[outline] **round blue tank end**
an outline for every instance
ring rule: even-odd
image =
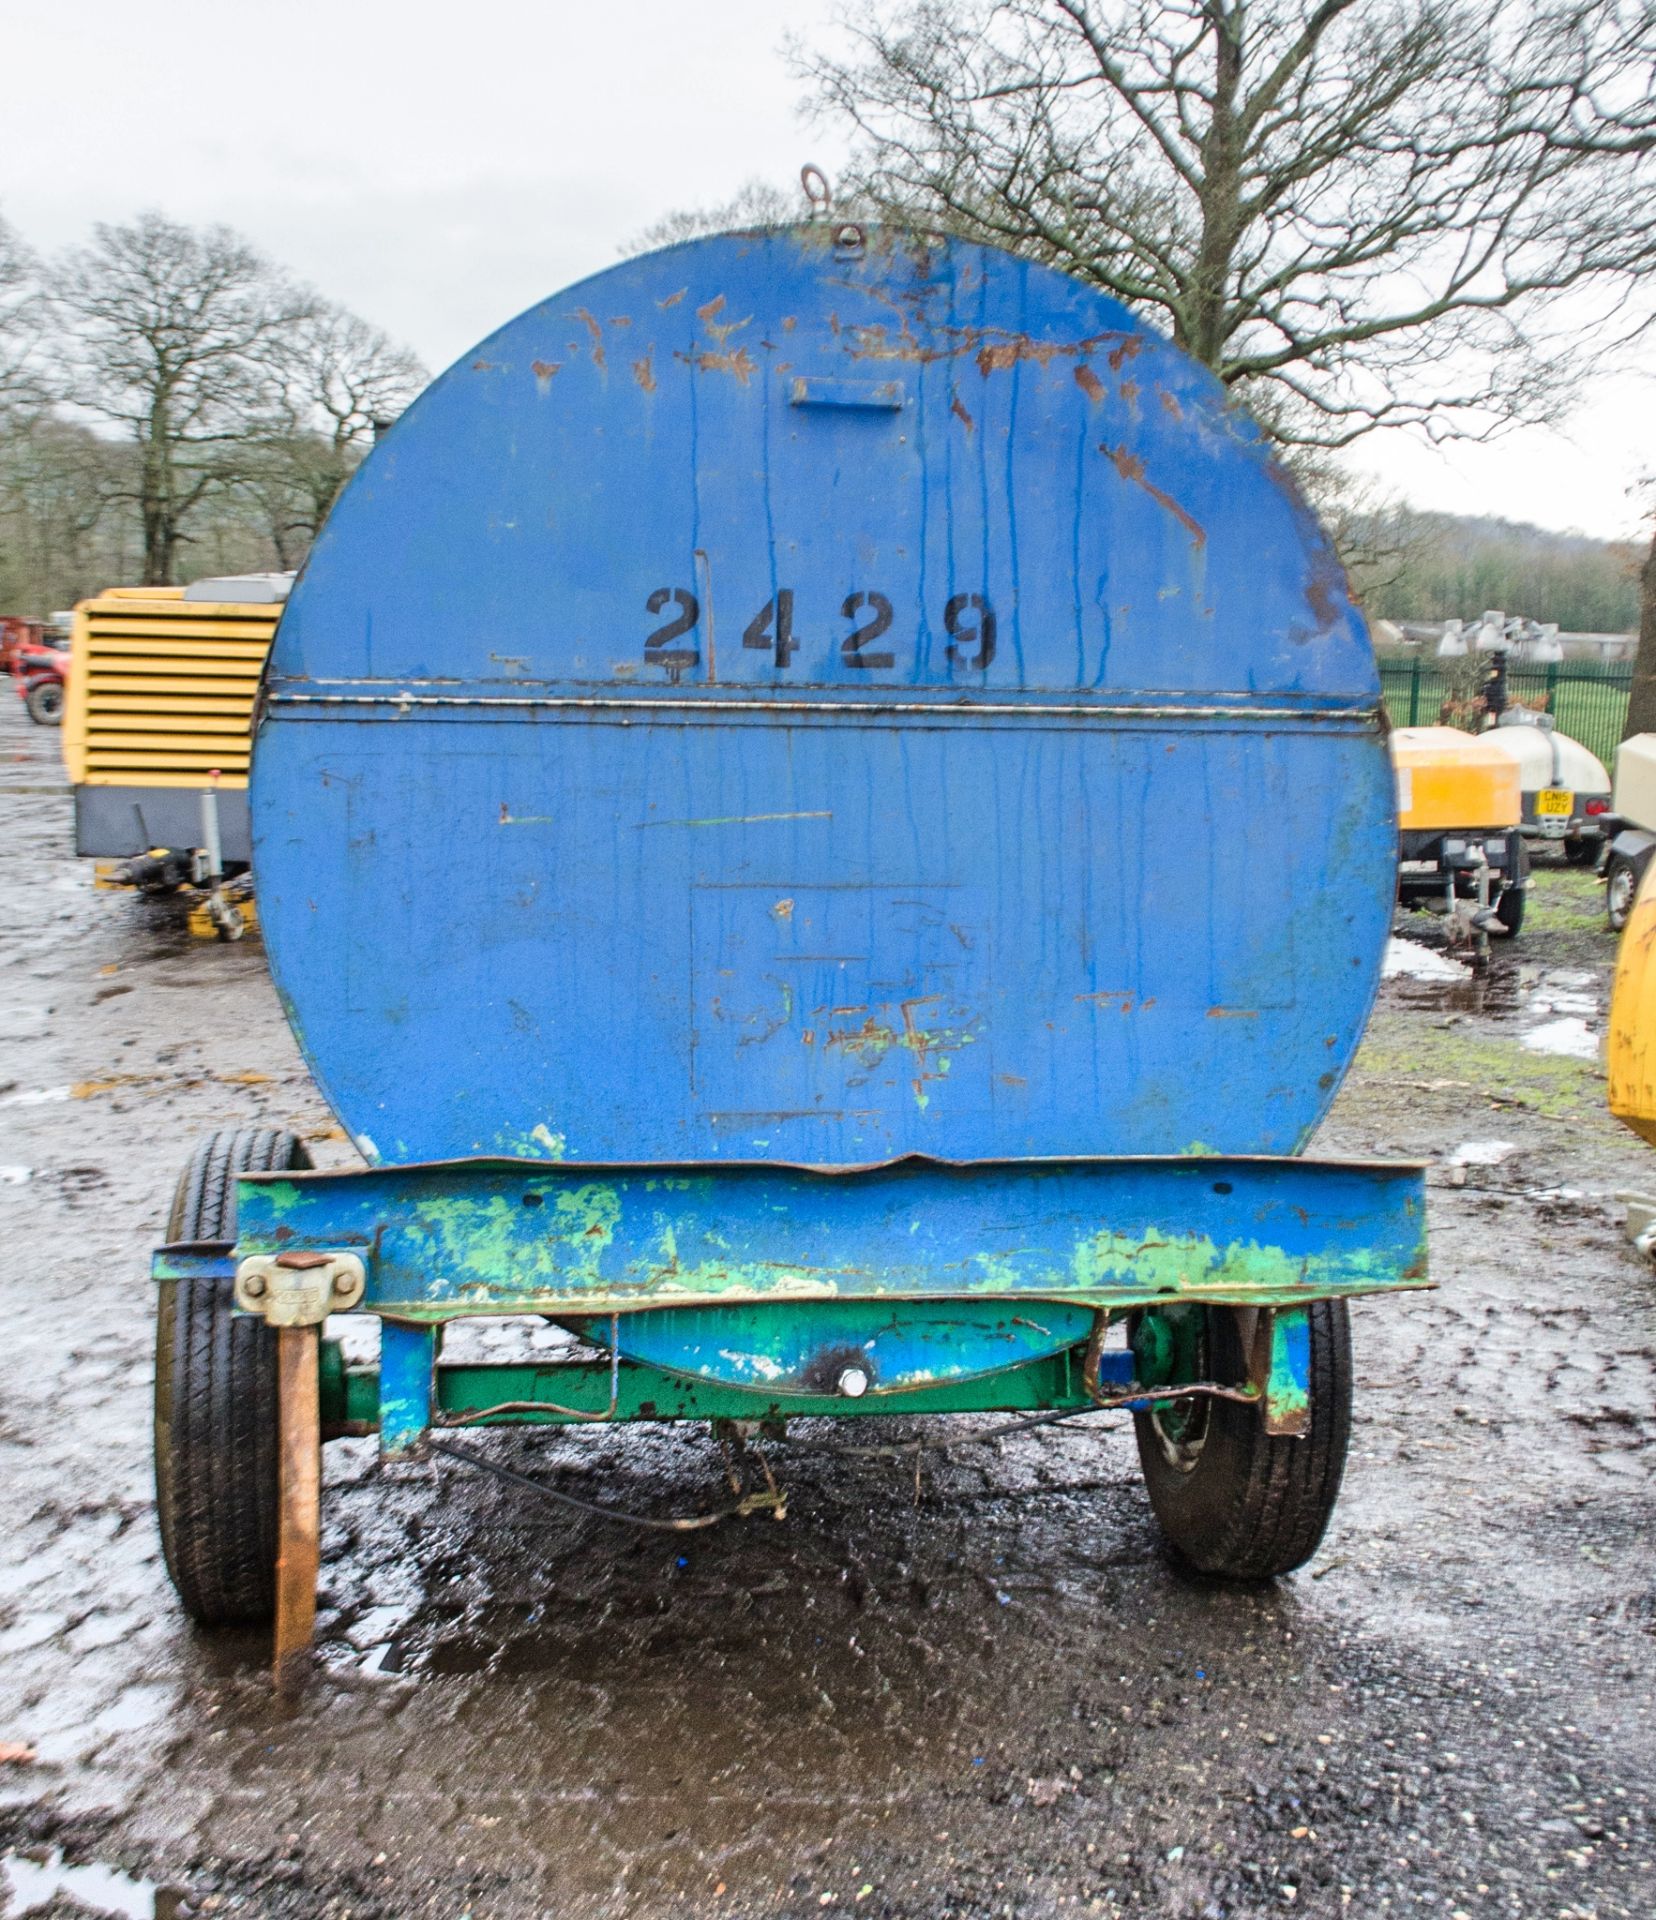
[[[815,227],[714,237],[625,263],[531,309],[444,373],[373,452],[330,517],[280,623],[254,756],[252,805],[261,918],[276,980],[321,1088],[371,1159],[414,1160],[483,1154],[639,1163],[761,1158],[846,1167],[917,1151],[945,1158],[1296,1151],[1324,1112],[1362,1032],[1390,920],[1396,843],[1391,782],[1369,638],[1327,541],[1256,430],[1207,372],[1103,296],[1050,270],[983,247],[879,230],[852,246]]]

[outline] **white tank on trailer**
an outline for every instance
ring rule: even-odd
[[[1621,820],[1640,827],[1656,830],[1656,733],[1641,733],[1622,741],[1616,749],[1612,797],[1613,811]]]
[[[1524,835],[1541,841],[1561,843],[1567,858],[1584,862],[1598,853],[1611,808],[1611,780],[1602,762],[1586,747],[1558,731],[1549,715],[1511,706],[1482,737],[1512,759],[1519,766]]]

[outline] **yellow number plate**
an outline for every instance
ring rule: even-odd
[[[1540,789],[1537,795],[1536,810],[1538,817],[1557,816],[1568,817],[1573,811],[1573,791],[1561,789]]]

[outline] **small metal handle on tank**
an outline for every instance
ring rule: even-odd
[[[793,379],[789,399],[790,406],[805,408],[815,407],[849,409],[901,411],[905,403],[904,385],[899,381],[871,381],[801,376]]]

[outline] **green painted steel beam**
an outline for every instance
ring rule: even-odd
[[[615,1421],[655,1421],[918,1415],[1084,1409],[1092,1404],[1083,1384],[1080,1354],[1072,1351],[986,1376],[898,1393],[849,1398],[841,1396],[764,1394],[679,1377],[652,1366],[622,1361],[615,1375]],[[434,1381],[437,1425],[583,1424],[607,1414],[611,1404],[612,1370],[607,1360],[550,1364],[438,1364]],[[373,1368],[332,1369],[323,1366],[323,1428],[334,1433],[367,1433],[379,1425],[379,1373]]]

